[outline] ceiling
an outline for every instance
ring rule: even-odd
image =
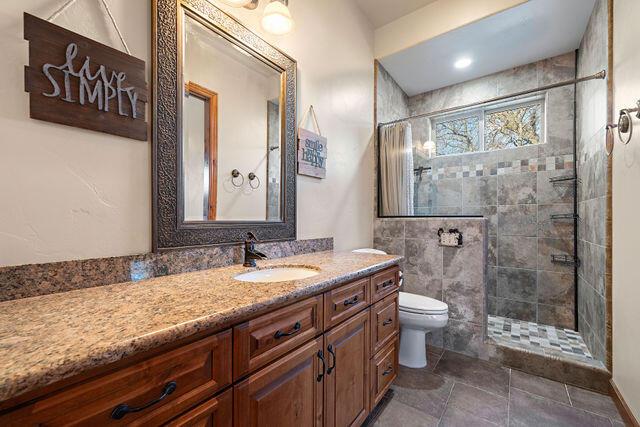
[[[381,27],[428,4],[438,0],[354,0],[358,6],[369,19],[376,29]]]
[[[596,0],[530,0],[529,2],[449,32],[402,51],[380,59],[381,63],[409,96],[473,79],[578,49]],[[462,57],[469,57],[474,61],[468,68],[461,70],[455,69],[454,62]],[[355,0],[361,3],[379,3],[379,1]]]

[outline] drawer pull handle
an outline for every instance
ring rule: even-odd
[[[390,286],[393,286],[395,282],[393,279],[390,279],[382,283],[382,288],[386,288]]]
[[[323,368],[322,367],[322,371],[317,377],[317,382],[321,382],[324,376],[324,374],[326,371],[326,363],[322,350],[319,350],[317,354],[317,357],[321,360]]]
[[[274,334],[274,339],[279,339],[283,337],[290,336],[295,334],[301,330],[301,324],[298,320],[298,322],[296,322],[292,330],[291,331],[286,333],[279,330]]]
[[[357,304],[359,299],[357,294],[350,299],[347,299],[343,301],[344,306],[348,306]]]
[[[161,396],[139,407],[132,407],[126,404],[120,404],[114,408],[111,414],[111,418],[117,420],[121,419],[125,416],[130,413],[134,413],[142,411],[160,402],[175,391],[177,387],[177,383],[174,381],[169,381],[164,387]]]
[[[386,376],[392,373],[393,372],[393,368],[392,367],[388,367],[382,374],[382,376]]]
[[[330,343],[327,348],[328,352],[333,356],[333,361],[332,365],[328,368],[327,373],[329,376],[335,367],[337,359],[332,345]]]
[[[393,320],[390,318],[386,320],[382,323],[383,326],[387,326],[393,323]]]

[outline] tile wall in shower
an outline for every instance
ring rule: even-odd
[[[607,170],[608,164],[604,147],[606,138],[607,108],[607,86],[601,79],[580,84],[577,91],[577,132],[578,210],[580,217],[578,233],[578,256],[582,261],[578,271],[578,327],[592,354],[600,360],[604,360],[606,344],[606,295],[605,286],[606,264],[606,218]],[[578,77],[586,76],[607,68],[608,58],[608,29],[607,0],[597,0],[578,54]]]
[[[396,218],[392,219],[375,219],[374,224],[374,247],[390,253],[404,255],[404,259],[401,265],[403,273],[403,291],[428,296],[446,302],[449,307],[449,320],[446,327],[430,334],[429,343],[434,346],[476,357],[484,357],[488,350],[483,341],[485,314],[486,222],[484,218]],[[463,233],[464,243],[462,247],[443,247],[439,245],[438,232],[440,228],[457,228]]]
[[[447,156],[427,159],[420,147],[428,138],[426,120],[411,120],[414,142],[414,165],[433,168],[416,179],[414,190],[416,215],[482,215],[489,219],[488,294],[489,313],[506,317],[566,328],[574,328],[574,267],[550,262],[551,254],[573,255],[574,219],[552,220],[550,216],[556,214],[574,214],[574,182],[551,184],[549,178],[573,175],[574,90],[571,86],[549,91],[547,96],[546,143],[540,145],[470,154]],[[431,112],[484,100],[498,96],[575,78],[575,53],[566,54],[409,98],[409,108],[412,115]]]

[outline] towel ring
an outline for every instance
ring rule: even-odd
[[[632,113],[635,113],[636,118],[640,119],[640,100],[638,100],[635,108],[631,108],[621,109],[619,113],[618,124],[607,124],[606,126],[607,136],[606,134],[605,151],[607,156],[611,156],[615,145],[615,139],[613,135],[613,129],[617,129],[617,134],[620,141],[625,145],[629,144],[633,136],[633,118]]]
[[[260,179],[254,174],[256,173],[250,172],[248,176],[249,180],[249,184],[251,188],[255,190],[256,189],[260,187],[261,183]],[[255,187],[253,184],[254,180],[257,180],[257,184]]]
[[[239,188],[243,186],[245,179],[243,175],[237,169],[233,169],[231,173],[232,179],[231,177],[231,182],[233,186]],[[238,178],[240,176],[241,180],[240,184],[236,184],[236,178]]]
[[[631,113],[638,111],[638,107],[633,109],[624,109],[620,111],[620,114],[617,127],[618,132],[618,136],[621,142],[626,145],[631,141],[633,134],[633,125]],[[628,132],[628,137],[625,139],[622,134],[627,134]]]

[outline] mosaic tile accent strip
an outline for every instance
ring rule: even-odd
[[[563,329],[540,324],[490,315],[488,319],[487,332],[489,337],[498,343],[509,347],[523,349],[536,353],[574,361],[596,367],[604,368],[602,362],[594,358],[587,347],[579,332],[568,329]]]
[[[535,172],[559,170],[574,170],[574,162],[573,155],[569,154],[568,155],[554,156],[543,158],[535,158],[500,162],[491,165],[479,164],[445,167],[434,169],[425,169],[419,177],[426,176],[433,180],[488,176],[518,174],[518,173]]]
[[[222,267],[243,262],[242,244],[176,250],[158,253],[150,253],[138,255],[57,262],[4,267],[0,267],[0,301],[11,300],[131,281],[136,281],[163,276]],[[272,259],[295,255],[333,250],[333,238],[316,239],[262,243],[256,245],[258,249]]]

